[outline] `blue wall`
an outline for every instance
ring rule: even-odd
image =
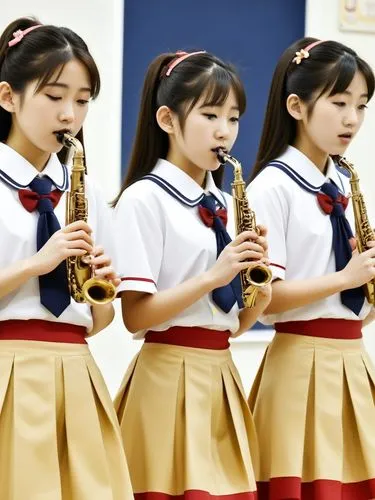
[[[270,82],[275,65],[282,51],[291,43],[304,35],[305,1],[299,0],[125,0],[125,20],[123,86],[122,163],[125,172],[134,134],[143,79],[148,65],[154,57],[160,53],[182,49],[205,49],[235,64],[239,69],[247,91],[248,105],[247,110],[240,123],[240,132],[233,153],[242,163],[246,178],[249,173],[255,157],[261,129]],[[224,187],[229,188],[232,172],[228,168]]]

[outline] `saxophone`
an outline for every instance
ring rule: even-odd
[[[233,157],[229,155],[221,148],[217,148],[216,151],[219,162],[223,165],[228,162],[234,169],[234,179],[231,184],[234,207],[234,212],[236,231],[236,236],[244,231],[251,230],[256,231],[259,235],[259,230],[256,225],[256,221],[255,212],[250,208],[246,194],[246,186],[242,174],[242,167],[240,162]],[[272,281],[272,272],[267,266],[258,264],[240,272],[240,276],[244,306],[248,308],[254,307],[256,303],[256,299],[259,289]]]
[[[375,234],[370,224],[364,199],[360,189],[358,175],[352,163],[351,163],[343,157],[336,157],[338,164],[350,173],[351,196],[355,222],[355,231],[357,242],[357,248],[359,253],[361,253],[367,249],[367,243],[372,240],[375,240]],[[374,279],[364,285],[364,289],[366,297],[369,303],[373,305],[375,304],[375,279]]]
[[[84,261],[84,258],[79,256],[67,257],[67,271],[70,293],[73,299],[79,303],[86,302],[93,305],[98,304],[105,304],[111,302],[116,297],[116,288],[110,281],[95,277],[92,266]],[[88,205],[85,196],[85,175],[84,154],[82,145],[79,140],[67,133],[57,133],[57,138],[65,147],[74,147],[73,165],[71,170],[70,185],[70,192],[67,193],[66,210],[66,225],[78,220],[88,221]]]

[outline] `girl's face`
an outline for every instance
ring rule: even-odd
[[[13,101],[14,109],[12,113],[12,124],[7,143],[21,153],[25,152],[36,153],[51,153],[61,151],[62,145],[57,141],[55,133],[62,130],[68,131],[75,136],[81,128],[88,110],[88,104],[91,94],[90,81],[88,71],[82,63],[74,59],[66,63],[60,75],[57,70],[48,83],[37,93],[38,81],[34,81],[28,84],[23,94],[13,94]]]
[[[316,154],[331,155],[343,155],[345,151],[361,127],[364,118],[366,106],[368,99],[367,92],[367,87],[365,79],[361,73],[357,71],[352,81],[346,90],[342,93],[331,96],[324,94],[315,102],[314,107],[309,117],[306,105],[302,103],[302,109],[301,118],[298,124],[297,143],[302,143],[309,147],[310,150],[315,150]]]
[[[237,100],[233,91],[231,89],[226,100],[221,106],[205,106],[203,99],[200,99],[188,115],[185,121],[184,127],[182,132],[177,116],[172,113],[173,133],[169,135],[170,139],[170,146],[167,159],[195,177],[194,171],[203,171],[203,176],[206,171],[212,171],[217,170],[220,164],[213,149],[220,147],[229,152],[237,138],[239,126],[239,112]]]

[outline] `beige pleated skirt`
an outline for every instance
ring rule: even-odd
[[[187,498],[195,500],[214,498],[254,500],[256,488],[252,462],[257,463],[257,443],[252,419],[238,373],[233,363],[229,349],[219,350],[185,347],[165,344],[145,343],[129,368],[115,402],[124,442],[135,498],[146,500],[162,500],[172,497]]]
[[[115,411],[103,379],[86,345],[25,340],[0,340],[0,500],[130,500],[133,496],[126,461]]]
[[[375,375],[374,368],[365,350],[361,339],[348,340],[323,338],[291,334],[277,333],[266,353],[249,397],[250,408],[253,413],[259,440],[260,466],[257,476],[259,500],[301,499],[306,500],[367,500],[375,498]]]

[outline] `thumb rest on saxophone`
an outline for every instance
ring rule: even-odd
[[[116,288],[110,281],[95,277],[93,267],[83,260],[86,256],[67,257],[67,270],[70,293],[73,299],[79,303],[86,302],[93,305],[98,304],[105,304],[111,302],[116,297]],[[66,225],[70,224],[78,220],[87,222],[88,216],[88,204],[85,195],[85,171],[83,147],[79,140],[67,133],[58,133],[57,138],[65,147],[74,147],[73,162],[70,180],[70,190],[67,194],[66,205]]]
[[[361,192],[359,184],[359,177],[352,163],[340,156],[335,158],[340,166],[350,173],[351,197],[355,223],[355,234],[357,242],[356,248],[360,254],[368,249],[367,244],[370,241],[375,240],[375,235],[370,223],[367,212],[367,210],[363,195]],[[375,279],[374,279],[364,285],[364,289],[366,297],[369,303],[373,305],[375,304]]]
[[[249,206],[246,194],[246,186],[242,174],[242,167],[240,162],[233,157],[229,155],[221,148],[217,148],[216,152],[218,159],[223,166],[226,162],[234,168],[234,179],[231,184],[234,207],[234,212],[236,232],[236,236],[245,231],[256,231],[259,235],[259,230],[256,224],[255,212]],[[250,308],[254,307],[256,302],[256,298],[260,288],[265,286],[272,281],[272,272],[266,265],[260,264],[250,265],[248,269],[240,271],[240,277],[242,289],[242,296],[245,307]]]

